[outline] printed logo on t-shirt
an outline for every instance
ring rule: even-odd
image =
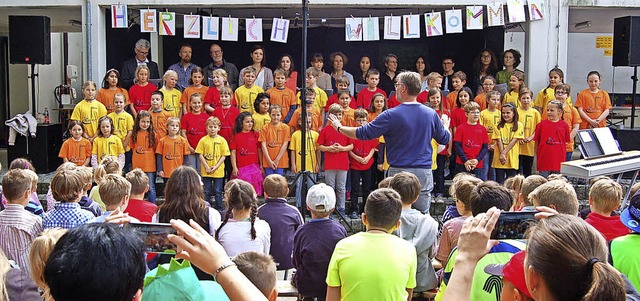
[[[467,139],[466,144],[465,142],[465,147],[468,148],[478,148],[482,146],[478,144],[476,144],[476,143],[473,139]]]

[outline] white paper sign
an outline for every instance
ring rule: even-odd
[[[511,23],[524,22],[526,21],[525,14],[524,3],[520,0],[507,0],[508,13],[509,17],[509,22]]]
[[[284,19],[274,18],[273,20],[271,33],[270,38],[271,41],[283,43],[287,43],[289,28],[290,21],[288,19]]]
[[[482,30],[483,28],[483,13],[484,11],[483,6],[467,6],[466,9],[466,29],[469,30]]]
[[[219,40],[219,17],[202,17],[202,39],[205,40]]]
[[[505,24],[505,19],[504,14],[503,3],[491,3],[487,5],[488,26],[504,26]]]
[[[384,39],[389,40],[400,40],[401,36],[400,37],[401,25],[401,17],[399,16],[385,16],[384,23]]]
[[[115,5],[111,5],[111,18],[112,28],[128,28],[128,20],[127,5],[124,5],[119,4]]]
[[[156,10],[154,9],[141,9],[140,12],[140,22],[141,32],[156,32],[157,30],[157,19]]]
[[[441,12],[432,12],[430,13],[424,13],[426,37],[439,36],[443,34],[442,19],[442,17]]]
[[[175,34],[175,13],[173,12],[160,12],[159,15],[159,35],[174,36]]]
[[[223,41],[238,41],[238,18],[222,18],[221,35]]]
[[[463,31],[462,11],[457,9],[455,10],[446,10],[445,13],[446,32],[449,34],[450,33],[462,33]]]
[[[263,42],[262,19],[260,18],[250,18],[252,19],[247,19],[245,20],[246,28],[246,41],[249,42]]]
[[[529,0],[528,3],[528,7],[530,19],[532,21],[540,20],[544,19],[545,13],[545,4],[543,0]]]
[[[419,38],[420,36],[420,16],[418,15],[403,15],[403,38],[408,39],[415,38]]]
[[[368,18],[362,18],[363,30],[363,40],[366,41],[375,41],[380,40],[379,25],[379,18],[377,17],[372,17]]]
[[[184,26],[184,38],[200,38],[200,29],[201,31],[200,22],[200,15],[185,15],[183,16]]]
[[[362,18],[346,18],[345,21],[345,41],[362,41]]]

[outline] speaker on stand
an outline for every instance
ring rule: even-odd
[[[629,66],[634,67],[634,74],[632,78],[632,96],[631,119],[631,128],[634,128],[635,122],[635,104],[638,78],[637,67],[640,66],[640,16],[627,16],[614,19],[613,55],[612,66]]]

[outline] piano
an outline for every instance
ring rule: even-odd
[[[588,159],[584,159],[565,162],[561,163],[561,173],[566,176],[579,178],[588,179],[603,175],[613,175],[617,174],[617,181],[619,184],[622,177],[625,172],[633,172],[633,179],[626,185],[620,184],[626,188],[624,197],[622,203],[621,210],[625,208],[628,204],[628,200],[631,188],[635,182],[640,172],[640,151],[634,151],[621,152],[621,154],[607,156]]]
[[[566,176],[580,178],[588,179],[603,175],[610,175],[640,170],[640,151],[628,151],[617,155],[613,155],[589,159],[584,159],[565,162],[561,163],[561,173]]]

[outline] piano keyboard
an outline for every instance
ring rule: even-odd
[[[588,179],[602,175],[609,175],[640,170],[640,151],[629,151],[621,154],[586,160],[584,159],[566,162],[561,163],[561,173],[566,176]]]

